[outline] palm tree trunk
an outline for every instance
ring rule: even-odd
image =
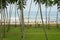
[[[18,8],[17,10],[17,13],[19,20],[20,23],[20,17],[18,12]]]
[[[11,15],[11,2],[10,4],[9,14],[9,18],[8,21],[9,19],[8,24],[7,33],[9,31],[10,27]]]
[[[47,5],[46,7],[46,28],[47,26]]]
[[[4,10],[3,17],[4,23],[4,27],[3,25],[4,29],[2,30],[4,30],[3,34],[3,38],[5,38],[5,20],[6,16],[5,12],[5,8],[2,10]]]
[[[37,22],[36,24],[38,14],[39,8],[40,7],[38,7],[35,19],[35,27],[37,27]]]
[[[28,14],[28,29],[29,27],[29,22],[30,14],[32,2],[32,0],[31,1],[30,6]]]
[[[57,12],[56,19],[56,24],[58,29],[58,10]]]
[[[48,29],[50,29],[50,17],[51,7],[50,8],[48,16]]]
[[[18,12],[18,8],[17,11],[17,13],[20,25],[19,23],[19,27],[21,24],[20,20],[20,16]]]
[[[23,10],[23,0],[19,0],[21,1],[21,20],[20,18],[21,22],[21,36],[22,40],[26,40],[24,38],[24,21]]]
[[[8,11],[6,7],[6,17],[7,21],[6,19],[6,25],[8,29]]]
[[[41,4],[39,4],[40,10],[40,12],[42,23],[43,30],[46,38],[46,40],[48,40],[48,38],[46,32],[44,25],[43,16],[42,15]]]
[[[16,11],[17,1],[15,4],[15,28],[16,26]]]
[[[2,10],[3,12],[2,0],[1,1],[1,25],[0,29],[1,27],[0,38],[1,36],[0,40],[3,40],[3,36],[2,27]]]

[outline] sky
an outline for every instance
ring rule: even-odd
[[[37,11],[38,8],[38,4],[35,4],[37,3],[32,0],[31,11]],[[23,11],[29,11],[29,7],[30,7],[31,0],[28,0],[26,4],[27,4],[25,10]],[[57,11],[56,8],[57,10],[57,5],[53,5],[55,6],[52,6],[52,11]],[[41,6],[43,12],[44,11],[45,11],[45,4]],[[49,11],[49,6],[48,9]]]
[[[30,13],[30,17],[34,17],[29,20],[35,20],[34,19],[34,18],[38,9],[39,12],[38,8],[38,4],[35,4],[37,3],[32,0],[32,3]],[[24,17],[28,17],[28,14],[30,6],[31,0],[27,0],[27,2],[24,9]],[[13,9],[12,7],[11,9],[12,13],[11,20],[12,18],[14,22],[15,20],[15,4],[12,4]],[[56,15],[57,9],[57,5],[55,5],[51,7],[51,13],[52,16],[55,14],[52,14],[53,13],[55,13]],[[41,3],[41,7],[44,17],[45,17],[45,13],[46,9],[45,4],[43,6]],[[49,12],[50,8],[49,6],[47,9],[47,12]],[[7,10],[9,10],[10,4],[8,7],[7,5]],[[28,19],[25,18],[25,21],[28,21]],[[18,17],[16,13],[17,18],[16,16],[17,21],[18,19]],[[20,11],[18,10],[19,15],[20,13]],[[40,14],[37,15],[40,17]],[[38,20],[42,20],[40,19],[38,18]],[[45,18],[43,19],[45,20]],[[9,14],[9,11],[8,12]]]

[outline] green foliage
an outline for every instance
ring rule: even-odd
[[[33,1],[39,4],[42,3],[40,4],[45,4],[45,6],[52,6],[58,3],[58,0],[53,0],[55,1],[49,0],[35,0]],[[40,1],[40,2],[39,3],[39,1]]]
[[[54,0],[54,4],[53,2],[54,6],[56,4],[58,4],[58,0]]]
[[[18,1],[18,5],[17,3],[18,7],[18,9],[19,7],[21,11],[21,1]],[[23,0],[23,8],[25,8],[24,4],[25,6],[26,4],[26,0]]]
[[[7,0],[7,2],[12,4],[13,2],[13,4],[19,0]]]
[[[0,0],[0,10],[1,8],[1,4],[3,8],[6,8],[6,5],[8,5],[6,1],[7,0],[2,0],[2,5]]]
[[[33,1],[39,4],[41,3],[44,4],[45,0],[35,0]]]

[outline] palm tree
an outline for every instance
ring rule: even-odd
[[[9,19],[7,31],[8,32],[10,28],[10,24],[11,18],[11,11],[12,13],[11,8],[12,7],[11,4],[15,4],[14,3],[18,1],[16,0],[8,0],[6,1],[10,4],[9,15]]]
[[[1,5],[0,3],[1,13],[1,28],[0,26],[1,30],[0,35],[1,39],[0,40],[3,40],[2,28],[2,8],[3,10],[2,5],[2,0],[0,1]]]
[[[5,22],[6,24],[5,19],[6,17],[5,10],[4,8],[4,12],[2,16],[3,16],[3,17],[4,22],[3,20],[4,24],[3,28],[4,26],[3,30],[4,30],[3,36],[5,39],[5,25],[6,27]]]
[[[20,10],[20,16],[21,14],[20,18],[22,19],[20,19],[21,25],[21,34],[22,40],[24,40],[24,21],[23,10],[24,6],[22,6],[26,4],[26,0],[7,0],[9,1],[7,2],[11,4],[16,2],[17,1],[18,1],[19,8]]]
[[[29,7],[28,18],[28,29],[29,27],[29,20],[31,8],[32,2],[32,0],[31,0],[30,7]]]
[[[49,0],[48,7],[49,5],[50,9],[48,15],[48,28],[49,30],[50,21],[49,23],[50,19],[50,16],[51,8],[53,5],[53,1],[51,0]]]
[[[50,8],[48,16],[48,30],[50,26],[50,17],[51,7]]]
[[[45,0],[45,3],[44,1],[46,8],[45,12],[46,10],[46,28],[47,26],[47,22],[48,24],[47,20],[48,21],[47,15],[48,17],[47,11],[47,7],[50,6],[51,6],[51,0]]]
[[[9,17],[7,7],[6,9],[6,20],[7,18],[6,23],[7,25],[6,25],[8,29],[8,20]],[[8,31],[7,30],[7,32],[8,32]]]
[[[35,27],[37,27],[37,22],[36,24],[38,13],[39,7],[38,7],[35,19]]]
[[[8,32],[10,28],[10,24],[11,12],[11,3],[10,6],[8,17],[9,17],[8,20],[8,25],[7,32]]]
[[[37,2],[40,9],[40,13],[42,22],[43,27],[42,25],[43,29],[43,30],[45,34],[46,40],[48,40],[48,38],[46,32],[44,25],[44,23],[42,13],[41,7],[41,3],[45,3],[44,2],[43,0],[33,0]]]
[[[59,28],[59,27],[58,24],[59,26],[58,21],[58,14],[59,16],[58,12],[58,8],[57,10],[56,21],[57,28]],[[57,3],[59,2],[57,1],[56,1]],[[58,4],[57,5],[58,7]]]
[[[17,5],[17,1],[15,4],[15,28],[16,26],[16,14],[17,10],[16,12]]]
[[[5,9],[7,4],[5,0],[1,0],[0,3],[1,15],[1,40],[4,38],[2,37],[5,37],[5,18],[6,14],[5,13]],[[4,21],[4,27],[2,24],[2,20],[4,20],[3,23]],[[3,10],[4,10],[4,11],[3,12]],[[3,29],[3,30],[2,31],[2,29]]]
[[[58,11],[57,9],[56,21],[57,29],[58,27]],[[57,4],[58,6],[58,0],[54,0],[54,3],[52,4],[56,5]]]
[[[20,9],[20,13],[21,11],[20,16],[21,14],[20,19],[21,18],[20,20],[21,24],[21,36],[22,40],[24,40],[24,21],[23,10],[25,3],[26,5],[26,0],[19,0],[18,4]]]
[[[46,12],[46,28],[47,26],[47,8],[48,0],[45,0]]]

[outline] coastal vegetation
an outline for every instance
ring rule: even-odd
[[[59,0],[34,0],[33,1],[31,0],[31,2],[29,7],[29,10],[28,10],[28,23],[26,25],[24,21],[24,10],[26,7],[25,7],[26,6],[26,3],[28,0],[0,0],[0,40],[60,40],[59,36],[60,37],[60,24],[58,23],[58,13],[59,12],[57,8],[57,14],[56,14],[56,24],[54,24],[52,23],[50,24],[50,12],[51,12],[51,7],[55,5],[59,6],[59,3],[58,3]],[[29,21],[30,19],[29,18],[30,18],[30,12],[32,8],[31,6],[32,5],[32,3],[35,3],[35,5],[37,5],[38,7],[37,7],[38,9],[37,9],[36,17],[35,17],[35,24],[29,24]],[[11,13],[12,13],[12,9],[13,7],[12,7],[12,4],[15,4],[15,24],[14,25],[13,24],[11,24],[11,17],[12,17],[12,14]],[[46,16],[45,16],[46,17],[46,20],[44,24],[43,15],[42,13],[43,11],[42,11],[42,5],[45,5],[46,9],[45,12],[46,12]],[[39,16],[37,15],[39,11],[40,15],[41,18],[40,19],[41,19],[41,24],[36,23],[36,20],[37,20],[37,16]],[[18,18],[19,18],[19,24],[18,25],[16,24],[16,14],[18,14]],[[47,8],[49,7],[50,8],[49,13],[47,13],[47,10],[48,10]],[[9,6],[9,10],[7,9],[7,6]],[[19,11],[20,14],[18,14],[18,10],[21,10]],[[47,15],[47,14],[49,14]],[[49,16],[47,17],[47,16]],[[8,12],[9,12],[9,13]],[[6,20],[7,19],[7,20]]]

